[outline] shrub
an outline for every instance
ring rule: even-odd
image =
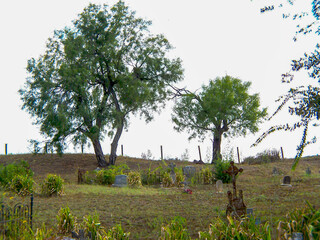
[[[265,150],[264,152],[260,153],[259,153],[254,157],[249,157],[245,158],[243,162],[249,164],[258,164],[269,163],[279,161],[281,160],[280,156],[280,152],[275,149],[271,149],[273,150]]]
[[[117,175],[124,174],[130,168],[125,164],[120,164],[122,165],[114,166],[110,166],[106,169],[103,169],[97,172],[96,175],[96,182],[99,184],[106,185],[110,185],[114,183],[116,174]]]
[[[139,172],[129,172],[127,180],[128,181],[128,185],[131,187],[141,187],[142,185],[141,180],[141,176]]]
[[[165,187],[170,187],[174,186],[174,184],[169,172],[164,172],[162,179],[162,186]]]
[[[184,184],[183,183],[185,179],[185,176],[183,174],[182,169],[177,169],[176,174],[176,178],[175,185],[178,187],[183,187]]]
[[[32,177],[31,177],[27,175],[15,175],[11,181],[8,186],[9,190],[14,192],[18,194],[23,196],[30,195],[33,191],[33,185],[34,181],[33,181]]]
[[[96,240],[94,239],[98,239],[98,237],[101,237],[102,231],[103,229],[99,220],[99,218],[98,214],[96,214],[92,216],[90,214],[88,215],[83,217],[83,220],[82,225],[85,231],[88,236],[91,236],[91,239]]]
[[[303,239],[320,239],[320,210],[315,210],[307,201],[307,206],[302,209],[297,209],[291,212],[286,216],[286,220],[282,221],[279,221],[278,226],[279,235],[287,239],[292,236],[292,232],[301,232],[303,235]]]
[[[28,176],[32,177],[33,176],[33,172],[30,170],[29,165],[27,162],[22,160],[23,161],[21,161],[17,163],[12,163],[5,166],[4,165],[0,165],[0,184],[5,187],[6,186],[9,184],[14,177],[14,176],[19,175],[24,176]]]
[[[188,232],[186,228],[186,222],[185,218],[179,217],[175,217],[170,223],[165,226],[164,225],[161,229],[161,235],[159,239],[160,240],[186,240],[191,239]]]
[[[65,208],[60,208],[60,209],[57,216],[56,215],[57,223],[57,227],[59,232],[64,234],[69,233],[75,229],[76,223],[76,217],[72,215],[71,211],[70,211],[69,207],[63,207]]]
[[[101,239],[110,240],[115,240],[113,239],[120,240],[128,240],[129,238],[130,233],[125,233],[120,224],[117,224],[116,226],[108,230],[105,237]]]
[[[231,181],[231,176],[223,171],[226,171],[230,166],[230,161],[224,161],[220,159],[217,159],[215,163],[215,167],[214,176],[216,180],[220,180],[224,183],[230,183]]]
[[[41,193],[48,196],[57,195],[59,195],[63,193],[64,180],[61,177],[54,174],[48,174],[47,177],[41,185]]]
[[[245,218],[240,220],[236,220],[229,216],[227,216],[228,222],[224,222],[221,218],[217,218],[214,224],[210,224],[208,232],[199,232],[199,240],[215,240],[234,239],[238,240],[245,239],[256,239],[271,240],[271,230],[269,224],[267,223],[263,225],[255,225],[255,218]]]
[[[212,169],[208,168],[210,167],[204,167],[206,168],[202,168],[200,173],[204,184],[209,184],[213,183],[213,174]]]

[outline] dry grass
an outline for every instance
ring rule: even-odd
[[[96,161],[94,155],[84,154],[66,154],[61,157],[54,155],[16,155],[0,156],[0,162],[5,163],[21,160],[29,161],[31,169],[35,172],[35,178],[38,183],[49,173],[60,174],[66,181],[65,196],[46,198],[36,194],[34,207],[35,213],[34,219],[36,226],[40,226],[44,221],[49,227],[54,227],[56,221],[55,217],[62,206],[68,206],[80,222],[84,215],[97,212],[103,225],[107,229],[120,222],[124,229],[129,232],[132,239],[156,239],[159,235],[161,224],[171,219],[175,216],[181,216],[186,218],[189,231],[193,238],[198,237],[197,232],[207,230],[210,222],[219,214],[223,216],[227,202],[226,192],[233,187],[229,184],[224,186],[224,194],[216,193],[215,185],[198,185],[192,187],[193,194],[184,194],[181,189],[174,188],[168,189],[157,187],[144,187],[140,189],[131,189],[127,188],[121,189],[103,186],[83,185],[76,185],[77,176],[76,172],[79,167],[88,170],[96,169]],[[291,171],[292,160],[285,160],[280,162],[258,165],[239,165],[245,170],[238,178],[237,183],[238,189],[244,190],[244,200],[247,206],[254,209],[254,214],[264,221],[268,221],[275,225],[276,219],[283,218],[290,211],[297,207],[303,207],[306,199],[315,207],[320,208],[320,162],[317,157],[302,159],[296,171]],[[116,164],[126,163],[132,169],[156,168],[162,162],[124,157],[119,157]],[[280,181],[284,175],[290,175],[292,179],[292,187],[286,187],[280,186]],[[22,199],[16,196],[10,199],[14,195],[6,194],[2,197],[7,201],[14,202],[22,200],[28,202],[28,198]],[[272,176],[273,167],[280,169],[281,175],[277,176]],[[176,161],[176,166],[193,165],[193,163]],[[312,175],[308,176],[304,173],[308,166],[312,171]],[[194,165],[198,168],[202,166]]]

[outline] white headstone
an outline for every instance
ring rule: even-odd
[[[219,179],[216,183],[216,188],[218,193],[223,193],[223,182],[220,180]]]

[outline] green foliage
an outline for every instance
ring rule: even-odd
[[[4,165],[0,165],[0,184],[5,187],[9,184],[10,184],[12,179],[17,175],[26,176],[32,177],[33,175],[32,169],[31,171],[29,165],[26,161],[21,161],[17,163],[12,163],[5,166]]]
[[[116,226],[109,229],[105,236],[103,238],[99,238],[97,239],[110,240],[129,240],[130,233],[127,233],[122,229],[121,224],[117,224]]]
[[[64,180],[61,177],[54,174],[48,174],[46,178],[41,184],[41,193],[44,195],[48,196],[59,195],[63,193],[64,184]]]
[[[228,222],[224,222],[221,218],[216,218],[213,224],[210,224],[208,232],[199,232],[199,240],[222,240],[233,239],[235,240],[252,239],[271,240],[271,230],[268,222],[263,225],[255,225],[255,218],[245,218],[239,221],[227,216]]]
[[[56,215],[57,223],[57,227],[59,232],[64,234],[69,233],[70,233],[75,230],[76,224],[76,218],[71,212],[70,208],[68,207],[61,207],[59,211],[57,217]]]
[[[178,216],[179,217],[175,217],[170,223],[165,226],[164,225],[161,229],[161,235],[159,238],[159,240],[186,240],[191,239],[188,232],[186,228],[186,219]]]
[[[274,149],[270,150],[265,150],[264,152],[260,153],[257,154],[256,157],[248,157],[244,159],[243,163],[252,164],[260,164],[267,163],[276,162],[281,160],[280,156],[279,151],[275,150],[277,149]]]
[[[217,161],[215,163],[215,167],[214,176],[216,180],[220,180],[224,183],[230,183],[231,181],[231,176],[223,171],[226,171],[230,166],[230,160],[225,160],[217,159]]]
[[[121,175],[125,173],[125,172],[129,170],[129,168],[126,164],[122,164],[117,166],[113,165],[108,167],[108,168],[100,170],[97,172],[96,173],[96,182],[99,184],[106,185],[110,185],[114,183],[116,174],[117,175]]]
[[[320,210],[315,210],[307,201],[307,206],[302,209],[297,209],[289,213],[284,221],[279,221],[278,225],[278,229],[279,235],[284,237],[287,239],[292,236],[292,232],[299,232],[303,233],[303,239],[309,240],[314,239],[320,239]]]
[[[129,172],[127,179],[127,180],[129,187],[134,187],[138,188],[142,186],[141,180],[141,176],[139,172]]]
[[[91,235],[91,239],[95,240],[100,238],[102,233],[103,235],[103,229],[99,220],[99,218],[98,214],[94,214],[92,217],[89,213],[89,215],[83,217],[83,220],[82,225],[87,235]]]
[[[8,189],[22,196],[30,195],[33,191],[33,186],[34,182],[31,176],[25,175],[17,175],[15,176],[14,176],[9,185]]]
[[[162,186],[165,187],[173,187],[174,185],[174,183],[171,177],[169,172],[164,172],[162,178]]]
[[[205,184],[212,184],[214,179],[213,178],[213,172],[211,168],[209,167],[204,167],[203,169],[202,167],[200,174],[204,185]]]
[[[148,123],[153,117],[153,113],[159,111],[163,108],[172,84],[182,80],[183,72],[180,59],[170,59],[167,54],[172,48],[167,39],[162,35],[155,35],[148,32],[151,22],[135,16],[135,12],[131,11],[122,0],[112,6],[91,4],[83,10],[77,19],[73,21],[73,26],[67,27],[62,30],[54,31],[54,36],[48,39],[45,52],[37,59],[30,59],[27,66],[28,76],[25,86],[19,91],[23,104],[22,108],[26,110],[36,119],[35,124],[40,125],[40,130],[51,142],[58,152],[63,152],[67,144],[66,140],[71,138],[74,144],[83,144],[88,139],[93,143],[100,166],[106,165],[100,143],[104,134],[108,131],[108,136],[113,137],[113,146],[117,145],[123,129],[128,127],[130,114],[140,114]],[[112,148],[111,157],[115,154],[116,148]]]
[[[176,177],[175,182],[175,186],[178,187],[183,187],[184,184],[183,183],[185,179],[185,176],[183,174],[182,169],[175,169]]]
[[[197,137],[203,140],[208,132],[214,135],[213,147],[213,162],[216,158],[221,157],[220,149],[222,136],[233,136],[238,135],[245,136],[248,131],[252,133],[257,132],[259,123],[264,119],[267,114],[266,108],[259,110],[260,102],[258,94],[249,95],[250,82],[243,82],[239,79],[227,76],[210,80],[208,86],[202,86],[201,92],[197,94],[189,92],[183,94],[181,98],[176,101],[173,111],[172,119],[174,123],[174,129],[180,132],[185,130],[190,134],[189,139]]]

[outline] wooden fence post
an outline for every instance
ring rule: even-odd
[[[161,152],[161,160],[163,160],[163,148],[161,144],[160,148]]]
[[[5,155],[7,155],[7,142],[5,145]]]
[[[121,154],[123,157],[123,145],[121,145]]]
[[[281,152],[282,160],[284,159],[283,149],[284,148],[280,147]]]
[[[83,148],[83,142],[81,145],[81,152],[83,155],[83,150],[84,146]]]
[[[240,165],[240,157],[239,152],[239,148],[237,146],[237,152],[238,162]]]
[[[198,144],[198,149],[199,153],[200,161],[202,161],[201,152],[200,146]]]

